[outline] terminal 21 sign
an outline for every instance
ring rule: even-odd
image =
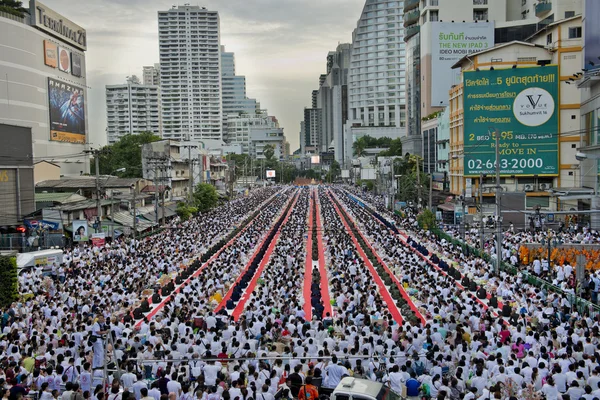
[[[86,31],[81,27],[36,0],[31,0],[30,5],[30,13],[33,25],[39,29],[44,31],[83,51],[87,50],[87,44]]]

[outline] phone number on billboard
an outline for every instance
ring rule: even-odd
[[[502,159],[500,162],[500,169],[507,169],[509,168],[514,170],[518,169],[533,168],[543,168],[544,163],[542,158],[531,158],[527,159]],[[468,160],[467,166],[469,170],[479,170],[484,168],[490,170],[496,168],[496,162],[491,160],[484,162],[481,160]]]

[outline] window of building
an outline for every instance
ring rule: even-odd
[[[565,18],[570,18],[575,16],[575,11],[565,11]]]
[[[549,33],[546,38],[547,44],[548,45],[552,44],[552,33]]]
[[[569,39],[580,38],[582,37],[582,27],[573,27],[569,28]]]
[[[430,13],[430,21],[433,22],[439,21],[439,11],[435,10],[431,10]]]

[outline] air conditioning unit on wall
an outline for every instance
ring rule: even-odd
[[[526,192],[530,192],[534,191],[534,185],[532,184],[525,184],[524,187],[524,191]]]

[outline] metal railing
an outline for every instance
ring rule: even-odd
[[[567,296],[571,304],[580,314],[589,316],[593,318],[600,313],[600,306],[597,305],[581,297],[565,291],[559,287],[550,283],[546,280],[538,277],[525,270],[521,270],[509,264],[502,262],[500,269],[512,275],[522,274],[524,281],[541,289],[553,292],[558,294]],[[438,228],[431,229],[431,231],[439,237],[457,246],[466,247],[470,253],[489,262],[492,258],[486,253],[482,252],[478,249],[472,247],[468,244],[454,238]]]

